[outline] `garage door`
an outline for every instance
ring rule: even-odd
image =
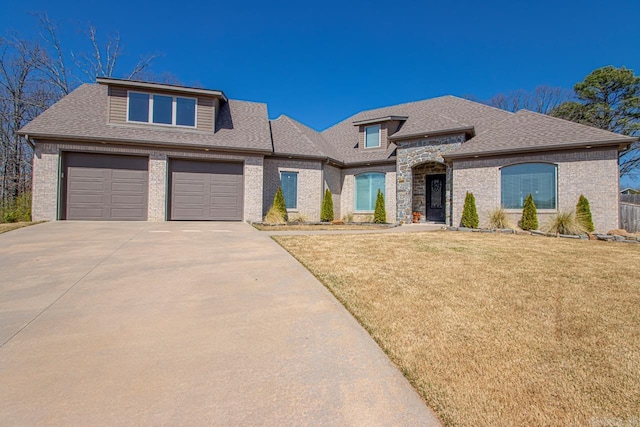
[[[171,220],[242,220],[243,206],[243,167],[242,163],[207,162],[180,160],[171,160],[171,216]]]
[[[66,185],[65,200],[65,218],[71,220],[146,220],[148,209],[148,158],[140,157],[99,154],[68,153],[65,156]]]

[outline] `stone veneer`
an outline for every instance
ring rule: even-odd
[[[426,221],[426,175],[438,175],[445,174],[448,179],[452,175],[449,173],[450,169],[445,164],[438,162],[430,162],[428,163],[423,163],[413,167],[412,173],[413,177],[412,188],[412,212],[419,212],[422,214],[421,221]],[[450,206],[450,198],[451,192],[449,191],[450,187],[450,180],[447,179],[445,186],[445,200],[446,204],[445,209],[445,213],[450,211],[446,208]]]
[[[167,219],[167,194],[168,162],[171,157],[176,158],[213,161],[218,160],[244,162],[244,208],[243,216],[245,221],[260,221],[262,213],[263,181],[263,155],[242,155],[208,152],[184,149],[166,149],[96,144],[67,143],[50,141],[36,143],[33,164],[33,195],[32,216],[35,221],[44,220],[52,221],[58,219],[59,204],[58,199],[61,189],[58,188],[61,153],[65,151],[76,152],[89,152],[109,154],[125,154],[145,156],[149,157],[149,186],[148,221],[163,221]]]
[[[434,162],[441,164],[446,174],[446,193],[445,197],[446,209],[446,223],[450,223],[451,213],[451,197],[452,191],[451,168],[445,164],[442,154],[450,151],[457,147],[465,141],[465,134],[455,134],[443,136],[431,137],[416,140],[400,141],[396,143],[398,147],[396,159],[397,171],[397,221],[411,222],[414,206],[413,197],[419,190],[414,191],[414,170],[417,166]],[[417,168],[415,172],[421,170]]]
[[[490,212],[501,205],[501,179],[500,168],[509,165],[528,162],[545,162],[557,164],[557,210],[538,210],[538,218],[541,228],[550,217],[560,211],[574,210],[581,194],[588,198],[596,230],[603,232],[618,228],[619,214],[618,147],[598,148],[497,157],[453,160],[453,186],[454,190],[453,209],[453,225],[459,225],[466,192],[472,192],[475,198],[481,226],[485,226]],[[510,210],[510,216],[515,225],[520,219],[522,210]]]

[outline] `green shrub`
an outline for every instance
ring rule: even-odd
[[[321,221],[329,222],[334,220],[334,209],[333,205],[332,194],[330,190],[326,189],[322,203],[321,214]]]
[[[344,215],[343,219],[345,222],[346,223],[352,223],[354,220],[354,214],[351,212],[349,212]]]
[[[545,226],[543,227],[545,232],[552,233],[570,235],[576,235],[585,234],[587,231],[583,222],[577,218],[576,214],[572,210],[567,212],[560,212],[553,216]]]
[[[593,232],[595,230],[590,209],[590,205],[588,199],[584,196],[580,194],[579,200],[576,206],[576,219],[581,222],[584,227],[585,231],[589,232]]]
[[[17,222],[31,222],[31,193],[27,192],[20,195],[11,202],[10,202],[0,210],[0,222],[14,223]]]
[[[479,218],[477,212],[475,198],[472,192],[467,192],[465,198],[461,222],[462,227],[471,228],[475,229],[479,227]]]
[[[279,187],[274,197],[273,203],[272,207],[279,211],[285,223],[288,219],[286,203],[281,187]]]
[[[522,215],[520,227],[524,230],[537,230],[539,226],[537,216],[537,210],[531,193],[526,198],[524,202]]]
[[[374,219],[373,217],[374,222],[379,224],[386,223],[386,215],[384,195],[380,189],[378,189],[374,213]]]
[[[488,223],[488,227],[492,229],[500,229],[513,228],[513,225],[505,209],[500,207],[495,209],[489,213]]]

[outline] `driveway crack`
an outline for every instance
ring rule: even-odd
[[[79,283],[107,260],[131,241],[147,229],[143,228],[124,242],[105,257],[77,280],[73,284],[42,310],[28,322],[25,324],[0,345],[0,349],[8,343],[15,337],[32,324],[36,320],[68,293]]]

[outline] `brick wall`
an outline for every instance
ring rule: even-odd
[[[341,219],[343,215],[341,209],[342,178],[342,172],[340,168],[326,164],[324,166],[324,189],[328,188],[331,191],[334,208],[334,219]]]
[[[272,204],[276,192],[280,184],[280,172],[298,172],[297,191],[297,209],[293,210],[289,210],[289,217],[293,218],[299,215],[303,215],[308,221],[319,221],[320,215],[323,192],[323,166],[321,161],[315,160],[300,160],[276,158],[264,158],[264,191],[261,196],[263,201],[263,210],[262,215],[264,216]]]
[[[453,225],[459,225],[466,191],[474,192],[481,226],[486,225],[489,212],[501,205],[500,168],[507,165],[525,162],[548,162],[557,164],[557,211],[538,210],[538,218],[541,226],[558,211],[574,210],[581,193],[589,200],[596,230],[605,232],[618,227],[619,214],[618,209],[619,188],[618,171],[618,155],[616,147],[611,148],[591,149],[503,157],[499,158],[483,158],[453,161]],[[521,211],[510,211],[512,219],[515,223],[520,219]]]
[[[355,176],[362,173],[373,172],[385,173],[385,203],[387,222],[393,222],[396,217],[396,168],[395,164],[388,164],[386,165],[375,165],[371,166],[347,168],[343,169],[343,178],[341,198],[341,216],[343,217],[348,214],[354,214],[354,220],[359,221],[368,220],[373,214],[373,212],[359,213],[355,211]]]
[[[36,144],[33,169],[33,220],[56,220],[58,216],[58,198],[59,190],[58,171],[61,157],[60,153],[64,151],[89,152],[112,154],[129,154],[149,156],[149,208],[148,221],[164,221],[167,217],[166,207],[168,194],[167,182],[168,160],[170,157],[205,160],[220,160],[239,161],[244,163],[244,221],[260,221],[262,213],[262,198],[263,178],[262,169],[263,157],[259,155],[242,155],[206,152],[194,150],[178,150],[172,149],[164,150],[149,148],[96,144],[61,143],[52,141],[43,141]]]

